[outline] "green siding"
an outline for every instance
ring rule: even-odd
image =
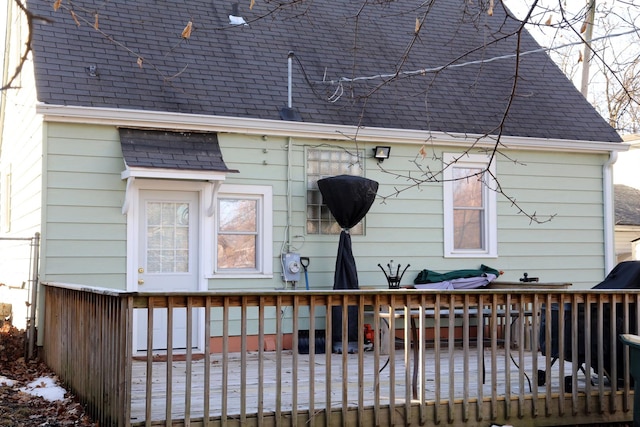
[[[48,128],[46,151],[48,167],[48,177],[46,185],[46,234],[47,246],[43,256],[47,259],[46,268],[42,273],[44,280],[76,283],[121,289],[125,289],[126,265],[126,217],[121,212],[124,199],[125,182],[119,177],[124,168],[117,129],[112,127],[65,124],[50,124]]]
[[[409,284],[422,268],[443,271],[461,268],[475,268],[483,263],[505,271],[504,280],[518,280],[525,271],[546,281],[572,281],[578,286],[589,287],[603,279],[603,231],[602,164],[607,158],[603,155],[527,151],[506,153],[517,162],[498,159],[497,172],[504,191],[529,213],[536,213],[542,218],[555,214],[553,221],[542,224],[532,223],[504,197],[498,196],[498,258],[444,259],[443,254],[442,183],[434,182],[408,188],[407,173],[418,176],[417,162],[423,169],[437,170],[442,166],[437,159],[445,152],[461,152],[449,147],[442,147],[424,160],[417,156],[419,146],[395,145],[392,157],[383,163],[384,171],[370,158],[361,162],[366,176],[380,183],[379,194],[391,197],[375,202],[366,218],[366,235],[351,237],[361,285],[383,286],[387,285],[376,264],[386,264],[390,258],[403,265],[412,264],[402,283]],[[49,124],[46,129],[46,159],[48,170],[45,198],[46,224],[45,279],[124,288],[126,237],[126,216],[121,214],[125,185],[119,176],[124,166],[116,127],[73,124]],[[307,147],[328,146],[356,150],[353,143],[294,139],[288,153],[289,140],[285,138],[220,134],[219,138],[226,165],[241,172],[228,175],[226,184],[269,185],[273,188],[274,277],[270,279],[209,279],[209,289],[276,289],[282,287],[279,256],[288,227],[294,251],[310,257],[309,280],[311,288],[332,288],[338,236],[306,235],[306,197],[305,156]],[[287,200],[291,200],[291,223],[287,224]],[[358,149],[369,155],[371,147],[359,145]],[[293,165],[287,167],[288,157]]]
[[[591,287],[604,277],[602,165],[607,159],[606,155],[526,151],[505,153],[517,162],[499,158],[496,170],[505,193],[529,213],[537,213],[541,219],[554,214],[553,220],[542,224],[533,223],[505,197],[498,195],[498,258],[443,258],[443,193],[441,181],[412,186],[406,176],[420,176],[420,170],[440,170],[442,153],[461,151],[450,147],[440,147],[424,160],[417,156],[420,146],[394,145],[391,158],[379,166],[372,158],[363,159],[364,175],[380,183],[379,194],[389,198],[376,200],[366,218],[365,235],[351,236],[361,286],[387,286],[378,266],[392,259],[403,266],[411,264],[402,284],[410,284],[423,268],[439,271],[477,267],[482,263],[504,271],[503,280],[516,281],[526,272],[548,282],[570,281],[578,287]],[[12,160],[29,166],[14,176],[20,208],[14,212],[23,232],[36,231],[41,215],[43,236],[41,277],[43,281],[58,281],[121,289],[125,289],[127,218],[121,213],[126,184],[120,176],[124,166],[116,127],[52,123],[41,129],[35,120],[20,138],[32,142],[23,150],[13,152]],[[219,139],[225,161],[229,167],[241,172],[227,175],[226,184],[269,185],[273,188],[273,278],[213,278],[208,281],[210,290],[270,290],[282,288],[280,253],[286,246],[285,237],[289,231],[292,250],[310,258],[309,284],[312,289],[328,289],[332,287],[339,235],[310,235],[306,234],[306,149],[310,147],[332,147],[371,153],[371,147],[343,142],[220,134]],[[291,329],[292,308],[285,306],[283,313],[267,312],[268,331],[275,332],[275,315],[283,316],[285,332]],[[240,313],[232,312],[229,324],[229,332],[235,336],[240,330]],[[4,136],[3,161],[7,161],[10,144]],[[290,199],[291,218],[287,224],[287,204]],[[304,274],[296,288],[305,289]],[[257,313],[251,309],[248,316],[257,321]],[[217,326],[220,313],[216,312],[212,320]],[[302,329],[307,316],[301,312]],[[44,144],[40,146],[40,133],[44,134]],[[41,148],[43,152],[42,163],[38,154]],[[218,327],[212,335],[222,334]]]
[[[604,277],[602,166],[607,156],[601,155],[566,153],[508,152],[508,157],[519,162],[498,160],[497,173],[506,193],[530,214],[536,213],[541,219],[555,215],[552,221],[542,224],[533,224],[503,196],[498,196],[498,259],[443,259],[442,230],[442,188],[439,182],[427,183],[405,190],[407,180],[393,174],[407,175],[410,169],[412,176],[419,175],[414,160],[424,169],[438,170],[441,166],[437,159],[445,152],[461,152],[450,148],[438,149],[434,158],[429,157],[424,161],[416,157],[419,146],[394,146],[391,157],[382,164],[388,173],[380,170],[371,158],[364,161],[365,175],[380,183],[379,195],[391,196],[385,201],[376,201],[367,216],[365,236],[352,236],[361,285],[385,286],[386,282],[376,264],[386,264],[390,258],[402,264],[411,263],[402,283],[411,283],[419,270],[426,268],[442,271],[461,268],[474,268],[483,263],[505,271],[504,280],[518,280],[525,270],[545,281],[570,281],[581,287],[591,287]],[[286,206],[286,141],[238,136],[224,135],[221,140],[225,161],[242,173],[229,177],[228,182],[247,184],[270,182],[274,187],[274,237],[279,240],[284,233]],[[338,236],[307,235],[305,231],[305,174],[297,165],[291,169],[292,206],[294,211],[291,234],[305,237],[293,241],[300,253],[311,258],[309,273],[310,285],[315,288],[328,288],[332,287]],[[305,164],[305,148],[329,143],[325,141],[294,141],[292,159],[294,165]],[[232,286],[233,280],[212,284],[215,289]],[[352,150],[355,148],[343,142],[333,146]],[[264,287],[281,286],[277,278]],[[277,258],[274,263],[275,272],[279,272],[280,267]],[[276,241],[273,248],[279,249],[282,242]],[[367,154],[371,148],[360,146]],[[252,286],[262,287],[253,281]],[[396,189],[402,190],[396,197]]]

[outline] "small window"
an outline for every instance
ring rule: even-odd
[[[443,186],[444,214],[444,233],[445,257],[497,257],[497,235],[496,198],[494,180],[491,175],[495,175],[495,167],[493,163],[489,164],[489,158],[483,155],[472,155],[446,154],[444,158],[444,182]]]
[[[271,274],[272,217],[271,206],[271,187],[253,186],[227,186],[223,185],[217,197],[217,208],[215,234],[216,247],[215,252],[215,272],[223,274],[241,274],[252,273]]]
[[[328,207],[322,201],[322,196],[317,185],[317,181],[324,178],[341,175],[363,176],[363,171],[359,163],[358,154],[345,151],[313,149],[307,149],[307,234],[340,234],[341,228],[335,220]],[[364,220],[349,230],[351,235],[364,235]]]

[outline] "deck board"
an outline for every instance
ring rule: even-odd
[[[228,361],[226,416],[233,417],[257,413],[260,399],[266,412],[291,411],[293,399],[293,383],[297,385],[297,410],[307,410],[309,406],[310,372],[309,368],[310,356],[299,354],[297,371],[293,369],[293,351],[286,350],[281,352],[282,370],[278,373],[276,352],[263,352],[263,384],[261,389],[258,376],[260,361],[259,352],[249,352],[246,357],[246,399],[242,401],[242,359],[239,353],[229,354]],[[468,353],[466,365],[463,349],[453,351],[454,373],[449,375],[449,353],[446,348],[440,355],[440,376],[436,375],[434,353],[427,349],[425,367],[424,401],[435,401],[437,394],[446,401],[450,395],[450,376],[453,380],[453,399],[462,399],[465,393],[464,384],[468,385],[467,394],[471,397],[478,396],[478,368],[477,354],[474,350]],[[363,356],[362,388],[365,406],[374,406],[375,384],[379,381],[380,405],[390,405],[392,392],[395,405],[404,405],[407,396],[411,396],[411,383],[407,384],[404,351],[398,350],[395,354],[395,381],[391,381],[391,364],[376,376],[374,368],[374,352],[366,352]],[[495,394],[504,398],[507,392],[506,376],[510,377],[510,394],[516,397],[524,386],[524,394],[530,393],[532,365],[532,353],[527,351],[524,355],[524,370],[530,378],[520,377],[517,365],[508,358],[502,348],[496,354],[496,371],[492,374],[489,350],[485,351],[486,382],[482,387],[483,399],[491,398],[494,387],[491,382],[495,376]],[[343,355],[331,354],[331,400],[327,403],[326,388],[327,359],[322,353],[314,357],[314,410],[320,410],[328,407],[341,408],[343,403],[341,374]],[[135,361],[132,374],[132,422],[137,423],[145,420],[146,361]],[[152,384],[152,421],[160,421],[166,418],[166,362],[154,362]],[[186,361],[172,361],[172,419],[184,418],[185,411]],[[210,417],[222,416],[223,366],[221,354],[210,356]],[[203,417],[204,399],[204,359],[192,361],[190,415],[195,418]],[[358,407],[359,401],[358,354],[349,354],[347,358],[348,381],[346,386],[348,407]],[[538,353],[538,367],[544,370],[546,358]],[[559,380],[549,387],[552,394],[560,392]],[[559,366],[557,362],[552,369],[552,376],[560,379]],[[565,375],[571,373],[571,363],[564,362]],[[578,375],[579,387],[584,387],[585,375]],[[277,376],[282,378],[281,393],[277,392]],[[538,395],[547,393],[548,387],[542,386],[538,388]],[[382,355],[379,362],[381,368],[388,357]],[[411,374],[413,366],[411,361],[408,368]],[[518,360],[517,352],[513,357]]]

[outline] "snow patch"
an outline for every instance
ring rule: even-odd
[[[49,401],[63,401],[66,391],[65,389],[57,385],[55,380],[50,377],[40,377],[31,382],[25,387],[20,388],[19,390],[30,395],[41,397]]]
[[[3,376],[0,376],[0,386],[4,386],[13,387],[15,383],[15,381]]]
[[[229,23],[232,25],[241,25],[248,26],[248,24],[244,18],[240,16],[229,15]]]

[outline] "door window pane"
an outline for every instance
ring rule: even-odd
[[[146,252],[147,260],[146,264],[148,273],[189,272],[189,203],[163,202],[146,202],[146,235],[147,245]]]

